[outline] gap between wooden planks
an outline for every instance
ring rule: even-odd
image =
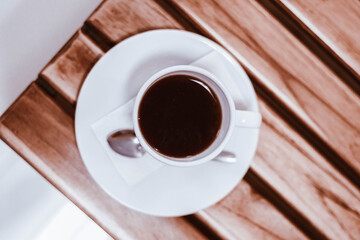
[[[320,39],[308,28],[290,11],[285,7],[278,1],[257,0],[264,8],[286,28],[313,53],[332,71],[358,95],[360,94],[360,80],[358,75],[338,56]]]
[[[360,33],[359,29],[360,25],[360,1],[329,1],[293,0],[276,0],[276,4],[291,15],[295,21],[299,22],[310,34],[327,47],[327,49],[355,75],[360,84],[360,44],[359,46]]]

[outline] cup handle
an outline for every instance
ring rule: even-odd
[[[259,112],[247,111],[240,110],[236,110],[235,113],[235,125],[236,127],[249,128],[259,128],[261,124],[262,118],[260,113]]]

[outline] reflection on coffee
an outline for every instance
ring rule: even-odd
[[[141,132],[148,144],[160,153],[171,157],[182,158],[195,155],[203,151],[212,144],[218,133],[221,125],[222,117],[221,107],[218,99],[215,93],[201,80],[191,76],[185,75],[172,75],[159,80],[149,87],[141,100],[138,115],[138,120]]]

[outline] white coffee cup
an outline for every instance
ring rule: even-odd
[[[261,115],[257,112],[236,110],[233,100],[229,92],[215,76],[209,72],[201,68],[188,65],[179,65],[166,68],[156,73],[148,79],[140,89],[136,97],[133,112],[133,121],[135,134],[145,151],[158,160],[169,165],[176,166],[193,166],[204,163],[213,159],[222,152],[230,138],[235,127],[255,128],[259,128],[261,123]],[[146,141],[141,132],[139,125],[138,116],[139,108],[142,98],[149,88],[156,82],[171,75],[189,75],[201,80],[209,86],[217,96],[221,106],[222,112],[222,122],[217,137],[209,147],[196,155],[183,158],[177,158],[165,155],[157,151]]]

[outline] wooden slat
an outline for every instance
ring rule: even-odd
[[[292,223],[285,219],[284,215],[276,209],[265,199],[254,190],[246,181],[242,181],[232,192],[231,194],[215,205],[199,213],[198,215],[213,225],[226,230],[227,232],[226,238],[241,239],[306,239],[307,237],[300,231],[294,227]]]
[[[251,169],[266,182],[281,196],[321,233],[328,238],[333,239],[356,239],[360,234],[360,191],[354,186],[331,165],[298,134],[266,105],[260,100],[260,107],[263,117],[263,123],[260,136],[258,151]]]
[[[182,218],[165,218],[153,217],[132,211],[118,203],[110,197],[96,184],[87,171],[82,161],[75,141],[74,120],[58,107],[36,84],[32,84],[1,119],[0,128],[0,136],[7,143],[31,165],[49,181],[85,212],[115,239],[207,239],[195,228]]]
[[[296,228],[272,205],[253,190],[245,183],[241,183],[237,188],[236,192],[238,207],[237,211],[242,212],[246,215],[231,227],[239,229],[233,233],[216,220],[212,220],[206,212],[202,212],[193,217],[199,219],[220,236],[224,238],[237,238],[240,236],[248,236],[272,238],[275,236],[281,236],[293,239],[301,239],[305,236]],[[158,27],[153,25],[154,21],[133,21],[133,28],[136,30],[132,30],[127,26],[128,22],[124,21],[125,15],[117,21],[118,17],[104,17],[104,12],[116,13],[121,14],[120,9],[126,9],[130,15],[140,12],[149,12],[148,7],[158,9],[155,11],[162,11],[160,15],[154,15],[153,17],[159,16],[165,19],[170,19],[168,23],[162,22],[163,26],[174,26],[181,28],[170,16],[164,17],[166,13],[153,2],[148,1],[144,4],[136,6],[134,5],[126,6],[127,1],[113,1],[104,3],[96,13],[92,15],[91,19],[98,24],[109,26],[111,23],[117,25],[116,29],[123,29],[128,28],[128,31],[132,32],[149,30]],[[82,82],[85,74],[76,74],[72,75],[71,72],[65,76],[71,81]],[[129,33],[119,30],[121,33],[115,31],[115,28],[110,31],[118,39],[124,39]],[[83,48],[87,47],[75,45],[71,45],[68,52],[77,52],[76,47]],[[88,67],[86,66],[80,66],[79,69],[86,73]],[[48,78],[54,77],[54,81],[57,81],[57,75],[55,71],[53,76],[49,74]],[[52,65],[55,69],[59,60],[55,58]],[[272,223],[276,223],[281,226],[281,231]],[[67,63],[63,62],[62,65],[67,64],[71,65],[71,60]],[[102,8],[109,8],[113,11],[104,10]],[[264,221],[264,219],[272,219],[272,221]],[[76,92],[80,89],[74,89],[73,92]],[[260,206],[262,211],[257,210]],[[75,37],[72,41],[77,41]],[[74,85],[74,87],[79,87],[79,85]],[[60,60],[61,55],[57,56]],[[240,208],[243,204],[244,208]],[[104,22],[104,19],[109,22]]]
[[[98,29],[96,34],[108,36],[107,42],[112,45],[124,39],[137,33],[149,30],[161,28],[183,28],[154,1],[129,1],[125,3],[124,1],[107,1],[87,20],[87,24],[93,29]],[[44,79],[71,104],[75,104],[80,87],[86,76],[98,59],[103,55],[103,51],[81,31],[78,31],[56,56],[40,73],[40,77]],[[105,21],[98,21],[98,18],[106,20],[106,29],[103,25]]]
[[[106,41],[113,45],[126,38],[138,33],[154,29],[171,28],[182,28],[182,26],[158,4],[153,0],[148,1],[140,0],[127,1],[121,0],[113,0],[104,2],[102,6],[91,16],[87,19],[86,24],[97,30],[98,35],[106,36]]]
[[[263,123],[261,128],[259,145],[251,170],[259,177],[282,199],[296,211],[302,220],[294,219],[307,233],[313,239],[324,237],[332,239],[356,239],[360,234],[360,192],[315,150],[297,133],[260,99],[260,108],[263,115]],[[253,205],[259,204],[256,208],[247,209],[245,201],[239,202],[243,197],[244,188],[235,190],[221,202],[205,210],[204,212],[235,236],[239,236],[243,239],[263,239],[262,233],[267,233],[267,237],[292,239],[300,235],[294,235],[291,228],[284,232],[283,224],[277,223],[273,217],[274,213],[267,215],[270,211],[264,212],[265,206],[255,200],[252,195],[248,201]],[[247,218],[252,216],[255,211],[262,212],[262,218],[257,218],[258,223]],[[248,183],[256,187],[257,183],[249,178]],[[250,231],[244,231],[248,224],[253,225]],[[309,226],[304,227],[304,220]]]
[[[76,146],[73,119],[60,109],[36,84],[32,84],[2,118],[0,125],[0,136],[38,171],[101,226],[115,238],[178,239],[202,239],[203,237],[198,231],[182,218],[162,218],[152,217],[132,211],[112,200],[92,179],[83,164]],[[236,201],[236,210],[231,213],[231,209],[227,209],[228,214],[234,215],[229,217],[223,216],[224,220],[228,219],[232,225],[227,227],[224,223],[217,223],[217,217],[222,217],[223,213],[217,214],[214,222],[209,222],[209,217],[205,217],[209,226],[217,231],[219,235],[225,238],[252,237],[260,237],[272,238],[276,236],[285,238],[298,239],[304,238],[303,234],[297,229],[267,201],[243,181],[236,189],[230,198],[224,201],[231,202]],[[194,217],[204,219],[205,212]],[[228,233],[228,228],[237,231],[232,234]],[[225,228],[225,232],[216,228]],[[233,207],[230,203],[229,207]]]
[[[277,3],[287,11],[316,38],[326,45],[328,49],[332,51],[337,57],[341,61],[360,79],[360,46],[359,42],[360,36],[360,2],[355,0],[336,1],[338,0],[330,1],[296,0],[277,0]]]
[[[340,157],[333,160],[343,168],[352,171],[348,174],[353,179],[357,179],[360,173],[360,113],[360,98],[346,85],[325,65],[256,1],[245,0],[201,1],[182,0],[172,2],[186,18],[191,20],[195,24],[204,32],[221,43],[235,55],[241,63],[255,78],[260,86],[265,89],[272,98],[284,105],[287,112],[299,119],[302,125],[308,129],[304,134],[313,138],[313,142],[319,143],[318,139],[322,141],[321,145],[326,153],[330,147]],[[274,106],[280,105],[276,102]]]
[[[44,69],[39,76],[44,79],[67,100],[72,104],[75,103],[80,87],[87,74],[91,69],[92,67],[103,54],[102,50],[98,47],[86,36],[79,30],[74,36],[63,48],[57,55]]]

